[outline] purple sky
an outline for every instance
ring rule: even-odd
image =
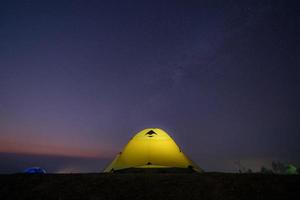
[[[23,1],[5,0],[0,3],[0,173],[15,172],[30,164],[42,164],[52,172],[61,171],[58,166],[72,165],[65,157],[70,158],[77,171],[93,171],[104,166],[103,161],[112,159],[136,132],[149,127],[160,127],[167,131],[190,157],[206,170],[236,171],[235,161],[239,160],[247,167],[257,169],[262,165],[268,165],[273,159],[300,165],[300,96],[299,92],[300,36],[300,10],[297,1],[256,0],[242,1],[182,1],[110,1],[83,0],[63,1]],[[85,159],[92,159],[87,166]],[[42,162],[40,155],[45,155]]]

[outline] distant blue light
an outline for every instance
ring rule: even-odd
[[[26,169],[22,172],[24,173],[31,174],[46,174],[46,170],[39,167],[31,167]]]

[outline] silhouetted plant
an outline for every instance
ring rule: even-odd
[[[265,174],[273,174],[273,171],[272,170],[267,168],[263,166],[262,165],[260,172],[260,173]]]
[[[274,173],[281,174],[285,174],[287,169],[287,165],[279,161],[272,161],[272,169]]]

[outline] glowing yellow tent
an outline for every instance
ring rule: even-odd
[[[119,153],[111,163],[103,172],[113,172],[119,170],[129,169],[134,168],[178,168],[182,169],[183,168],[200,172],[203,171],[185,155],[180,149],[175,142],[166,132],[161,129],[157,128],[148,128],[150,129],[145,129],[136,134],[128,143],[125,147],[122,152]]]

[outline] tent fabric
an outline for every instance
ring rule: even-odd
[[[31,167],[26,169],[22,172],[29,174],[45,174],[46,172],[46,170],[39,167]]]
[[[124,148],[122,152],[119,153],[111,163],[103,172],[111,172],[124,169],[131,168],[191,168],[196,171],[201,172],[202,170],[184,154],[175,142],[164,130],[157,128],[149,128],[141,131],[136,134],[128,143]]]
[[[290,164],[288,166],[287,164],[286,170],[286,174],[291,174],[289,175],[294,174],[294,175],[298,174],[297,169],[296,167]]]

